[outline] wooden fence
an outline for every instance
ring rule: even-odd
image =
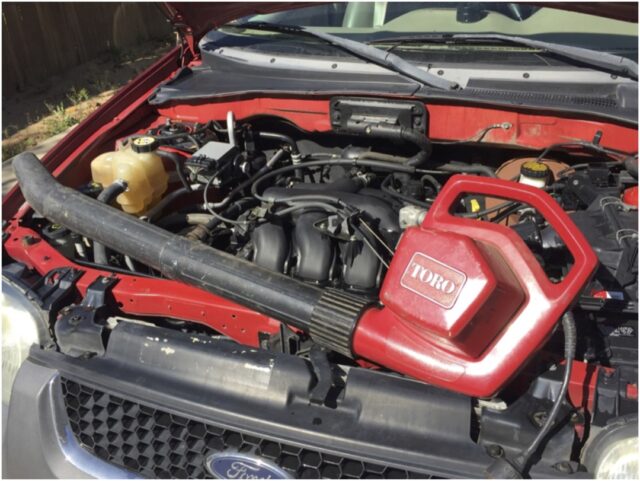
[[[171,28],[156,3],[100,2],[95,3],[65,2],[56,3],[40,2],[18,3],[6,2],[2,4],[2,66],[3,70],[2,93],[8,95],[40,82],[67,69],[85,62],[111,49],[122,49],[140,42],[156,39],[170,39]]]

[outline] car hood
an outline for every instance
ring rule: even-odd
[[[166,2],[162,4],[164,13],[175,26],[181,28],[187,27],[197,37],[212,29],[239,18],[250,15],[270,13],[290,9],[305,7],[320,4],[316,2],[215,2],[210,3],[190,2]],[[638,19],[638,4],[634,2],[520,2],[524,4],[543,6],[567,10],[637,23]]]
[[[273,13],[279,11],[317,5],[317,2],[213,2],[209,3],[195,2],[163,2],[162,10],[174,26],[181,28],[187,27],[196,37],[233,20],[249,15]]]

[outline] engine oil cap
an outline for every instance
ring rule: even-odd
[[[134,138],[131,142],[131,146],[132,150],[136,153],[147,153],[155,151],[159,145],[159,141],[155,137],[151,136],[142,136]]]

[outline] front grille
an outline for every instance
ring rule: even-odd
[[[251,453],[274,462],[296,478],[388,479],[425,478],[425,474],[414,473],[406,470],[325,453],[312,449],[306,449],[201,422],[164,410],[154,408],[62,377],[62,391],[71,429],[80,446],[90,453],[110,463],[150,478],[213,478],[204,467],[206,456],[219,451],[232,450]]]

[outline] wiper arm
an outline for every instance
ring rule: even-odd
[[[249,29],[278,32],[293,35],[305,36],[319,39],[327,43],[365,60],[427,86],[447,90],[460,89],[458,84],[429,73],[417,67],[411,63],[392,53],[377,48],[370,45],[301,26],[275,24],[267,22],[248,22],[237,24],[229,24],[224,26],[242,29]]]
[[[542,50],[567,59],[583,63],[591,67],[633,79],[638,81],[638,64],[630,59],[620,56],[584,48],[571,46],[550,42],[536,40],[523,37],[500,34],[475,34],[446,34],[398,37],[378,40],[370,43],[408,43],[442,41],[450,41],[454,43],[458,41],[479,40],[493,40]]]

